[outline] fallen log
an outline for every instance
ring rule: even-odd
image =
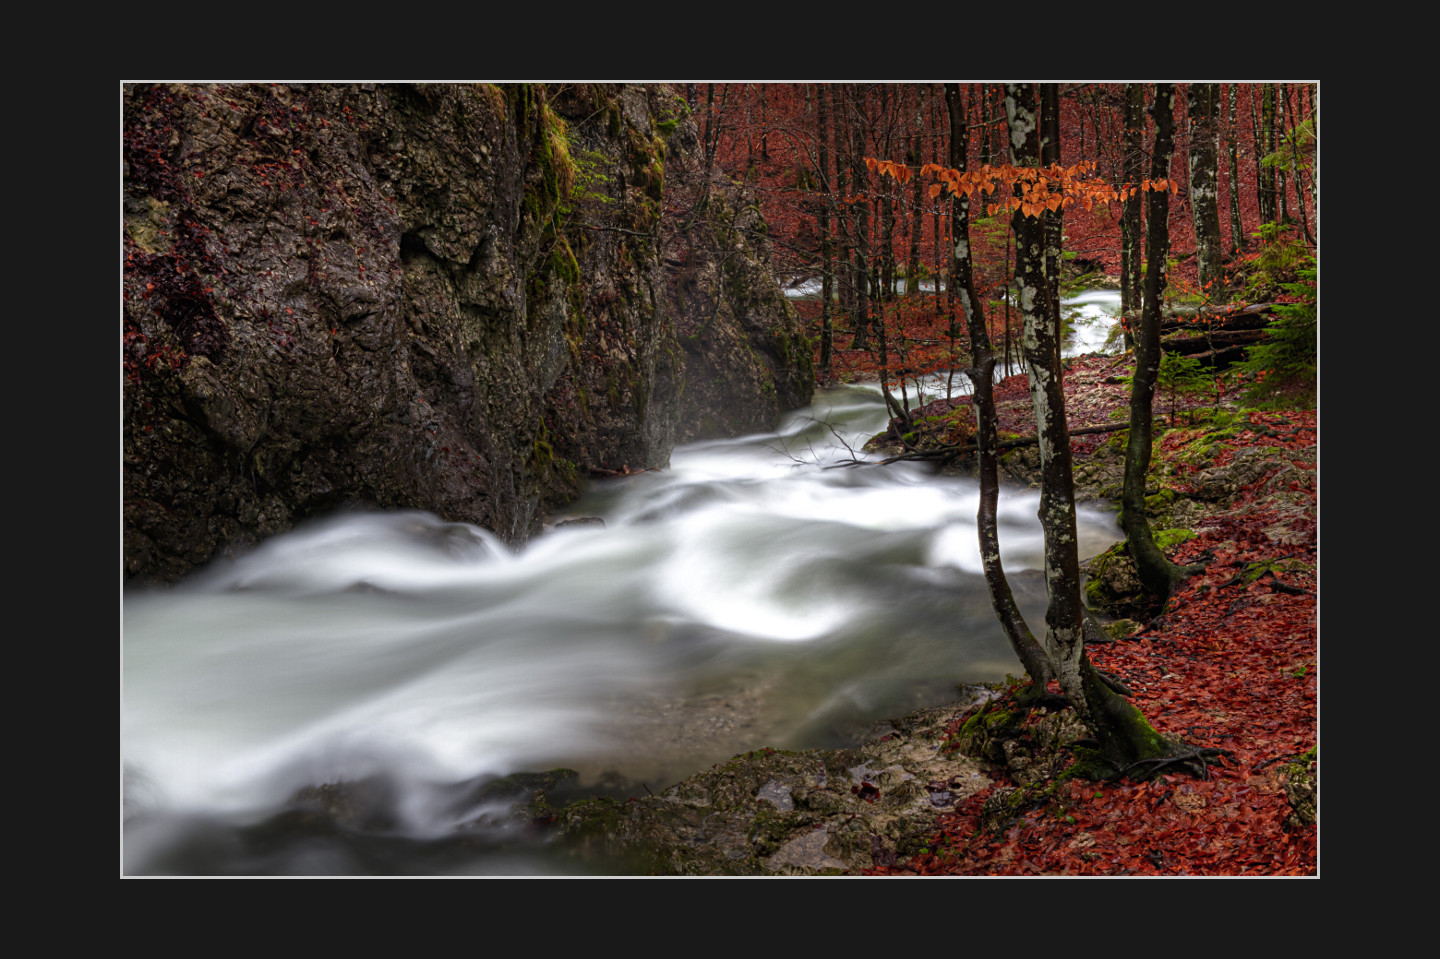
[[[1212,369],[1221,370],[1228,368],[1232,364],[1242,361],[1246,358],[1246,345],[1236,345],[1202,353],[1192,354],[1191,358]]]
[[[862,465],[868,462],[873,462],[877,465],[888,465],[896,462],[917,460],[940,459],[949,460],[978,451],[978,445],[974,442],[962,444],[951,444],[924,451],[913,451],[901,454],[878,461],[855,461],[837,464],[841,466]],[[1130,429],[1128,420],[1101,425],[1075,428],[1068,431],[1069,436],[1109,432]],[[1028,436],[1001,441],[996,444],[997,452],[1038,444],[1038,436]],[[1157,423],[1163,422],[1163,417],[1156,417]]]
[[[1264,329],[1247,331],[1218,331],[1205,336],[1174,336],[1162,339],[1161,344],[1165,353],[1176,353],[1182,355],[1192,355],[1224,347],[1252,345],[1268,338],[1268,332]]]
[[[1178,330],[1194,329],[1223,330],[1227,331],[1263,329],[1273,318],[1271,311],[1275,303],[1259,303],[1239,306],[1205,307],[1193,314],[1185,315],[1174,315],[1162,321],[1161,334]]]

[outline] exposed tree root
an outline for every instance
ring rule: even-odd
[[[1205,780],[1209,779],[1208,766],[1221,764],[1217,761],[1223,756],[1233,756],[1232,751],[1210,747],[1183,747],[1177,752],[1171,755],[1140,760],[1120,769],[1116,778],[1126,777],[1146,779],[1154,778],[1164,768],[1174,765],[1182,766],[1193,775]],[[1133,771],[1145,767],[1140,777],[1131,776]]]

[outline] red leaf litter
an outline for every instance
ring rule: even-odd
[[[1129,640],[1089,648],[1096,666],[1121,678],[1135,693],[1133,701],[1157,729],[1178,742],[1227,750],[1232,754],[1206,781],[1178,771],[1147,783],[1071,781],[1059,783],[1049,798],[1021,813],[1000,835],[980,829],[980,808],[996,788],[1015,784],[1002,780],[940,818],[927,851],[895,866],[872,869],[875,875],[1317,876],[1317,826],[1297,822],[1283,786],[1286,767],[1317,744],[1318,655],[1316,549],[1316,418],[1313,411],[1250,412],[1251,427],[1228,441],[1232,445],[1273,447],[1273,466],[1197,527],[1198,537],[1181,545],[1174,558],[1183,564],[1205,563],[1206,571],[1187,580],[1165,614],[1139,628]],[[1156,448],[1157,461],[1195,437],[1201,430],[1172,430]],[[1170,481],[1179,489],[1191,478],[1177,461]],[[1217,466],[1234,456],[1226,450]]]

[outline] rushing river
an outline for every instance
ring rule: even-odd
[[[238,561],[214,566],[169,591],[126,594],[123,615],[124,868],[127,873],[345,873],[377,869],[400,872],[545,873],[559,868],[506,834],[475,841],[461,859],[427,860],[430,841],[476,819],[473,785],[495,776],[568,765],[587,783],[633,793],[662,786],[748,748],[840,745],[880,719],[949,700],[959,683],[1000,679],[1020,669],[991,610],[974,538],[978,488],[970,479],[936,477],[920,465],[843,466],[886,421],[876,386],[827,389],[773,433],[677,448],[668,469],[599,484],[569,514],[604,520],[560,526],[514,552],[481,529],[417,513],[343,514],[275,538]],[[384,782],[388,816],[380,838],[336,834],[258,845],[253,831],[308,785]],[[1035,493],[1010,492],[1000,502],[1002,553],[1023,608],[1036,625],[1043,615],[1042,546]],[[1080,553],[1095,554],[1120,537],[1112,513],[1080,510]],[[390,842],[380,862],[355,848],[364,842]]]

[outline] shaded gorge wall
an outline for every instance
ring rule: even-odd
[[[665,465],[676,439],[772,428],[781,411],[809,400],[809,348],[767,267],[763,224],[742,191],[722,178],[698,189],[694,127],[680,98],[654,85],[256,85],[134,85],[124,88],[123,190],[124,556],[126,581],[169,582],[217,555],[233,554],[304,519],[348,507],[415,508],[484,526],[511,544],[526,540],[548,510],[575,498],[588,477]],[[706,413],[700,431],[679,425],[686,407]]]

